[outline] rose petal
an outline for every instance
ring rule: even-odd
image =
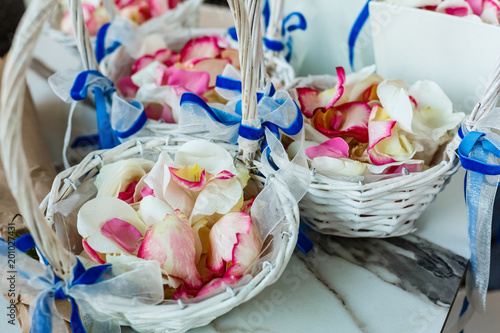
[[[109,196],[116,197],[120,194],[118,193],[125,191],[129,184],[135,181],[139,181],[142,177],[152,169],[154,163],[148,160],[132,158],[133,159],[122,160],[114,163],[108,164],[101,168],[95,180],[95,185],[98,190],[97,197]]]
[[[233,158],[227,150],[216,144],[203,140],[193,140],[186,143],[180,147],[175,156],[175,163],[178,165],[192,165],[196,164],[211,174],[216,174],[225,170],[235,174],[237,169],[234,167]]]
[[[233,212],[226,215],[216,222],[210,231],[209,237],[210,241],[210,248],[207,259],[207,267],[213,271],[219,271],[226,261],[227,264],[233,260],[233,250],[238,241],[237,235],[241,233],[245,234],[249,234],[252,222],[250,217],[247,213],[241,212]]]
[[[471,7],[470,7],[468,2],[463,0],[445,0],[443,1],[437,5],[436,10],[438,12],[445,13],[451,15],[462,17],[473,14]]]
[[[114,218],[104,224],[101,229],[102,234],[113,240],[121,246],[130,253],[132,253],[138,248],[142,235],[139,230],[129,223],[120,219]]]
[[[217,214],[227,214],[228,212],[240,209],[243,202],[243,190],[240,183],[236,177],[227,178],[227,174],[222,176],[210,179],[205,186],[199,193],[196,199],[190,218],[191,222],[196,222],[202,217],[208,217]]]
[[[143,197],[151,196],[155,197],[154,192],[149,186],[145,186],[147,187],[142,188],[140,192],[142,197],[145,198]]]
[[[168,274],[183,280],[187,288],[192,289],[199,289],[202,285],[201,277],[196,268],[195,263],[195,244],[193,232],[185,215],[176,209],[175,215],[169,215],[163,220],[149,227],[147,231],[137,256],[140,258],[159,261],[161,266]]]
[[[304,115],[308,118],[312,117],[314,112],[317,108],[321,107],[320,102],[318,95],[318,91],[310,88],[296,88],[297,93],[299,102],[301,106],[301,110]]]
[[[480,16],[483,10],[483,0],[465,0],[470,6],[474,14]]]
[[[189,71],[178,69],[168,77],[167,84],[173,86],[180,86],[195,94],[200,95],[207,91],[208,89],[211,78],[209,73],[200,71]]]
[[[157,51],[154,57],[155,60],[164,64],[169,67],[170,66],[174,65],[178,60],[178,53],[170,49],[162,49]]]
[[[168,215],[174,214],[174,211],[171,206],[167,203],[153,196],[148,196],[143,198],[140,203],[137,213],[144,223],[148,227],[157,223],[161,221]]]
[[[221,278],[218,278],[214,279],[203,287],[198,293],[196,297],[200,297],[214,293],[214,291],[218,290],[231,285],[237,282],[238,279],[234,277],[225,277]]]
[[[140,6],[136,5],[132,6],[128,6],[124,8],[119,10],[119,15],[128,19],[134,22],[139,25],[147,21],[150,17],[150,15],[148,11],[144,11]]]
[[[154,57],[150,55],[145,55],[136,60],[136,61],[133,66],[132,69],[131,73],[132,75],[145,68],[149,65],[155,61]]]
[[[222,277],[226,271],[226,270],[225,266],[221,266],[223,267],[218,271],[213,271],[207,268],[207,255],[205,252],[201,257],[196,267],[201,277],[204,284],[208,282],[209,282],[215,278]]]
[[[366,164],[358,161],[346,158],[339,159],[324,156],[320,157],[317,157],[311,161],[311,167],[316,169],[316,171],[325,174],[332,174],[344,177],[360,176],[364,174],[366,169]]]
[[[134,195],[136,187],[138,183],[138,181],[132,181],[128,186],[125,191],[121,192],[119,192],[118,197],[118,199],[122,200],[129,204],[134,202]]]
[[[139,87],[134,84],[131,77],[129,76],[125,76],[119,80],[118,87],[119,90],[125,98],[131,98],[135,97]]]
[[[240,69],[239,54],[238,50],[236,49],[225,49],[220,53],[221,58],[229,58],[232,66],[239,70]]]
[[[415,149],[405,135],[400,135],[398,132],[397,126],[394,126],[391,131],[391,136],[384,138],[371,148],[367,149],[371,162],[376,165],[380,165],[390,163],[397,161],[403,161],[410,160],[415,153]]]
[[[192,211],[194,203],[193,198],[180,187],[176,182],[172,180],[171,175],[169,170],[169,166],[175,166],[175,164],[166,152],[162,152],[153,168],[144,181],[153,191],[157,198],[166,202],[174,209],[178,209],[180,210],[189,216]]]
[[[321,156],[326,156],[336,158],[345,157],[349,157],[349,146],[344,139],[340,138],[333,138],[319,145],[307,148],[306,151],[306,155],[311,159]]]
[[[185,166],[178,168],[169,167],[172,179],[179,185],[183,188],[192,192],[197,192],[203,189],[206,183],[206,174],[205,170],[201,168],[197,164],[189,166]]]
[[[174,119],[172,110],[167,104],[163,103],[149,103],[145,108],[146,115],[148,119],[156,120],[160,120],[161,119],[166,123],[175,123],[175,119]]]
[[[222,49],[218,46],[217,38],[213,36],[203,36],[189,41],[180,52],[180,62],[184,62],[192,59],[199,58],[204,58],[208,57],[213,58],[217,57],[220,53]]]
[[[120,253],[126,251],[125,249],[109,238],[102,234],[102,226],[107,222],[115,218],[129,223],[138,230],[141,234],[145,233],[147,227],[144,223],[138,216],[136,212],[131,206],[119,199],[111,197],[101,197],[89,201],[82,206],[78,213],[77,220],[77,228],[80,235],[85,239],[89,246],[97,252],[104,254],[107,253]]]
[[[261,249],[261,242],[259,237],[253,225],[250,228],[250,229],[248,234],[240,233],[237,235],[238,241],[236,245],[233,250],[232,265],[229,267],[224,275],[227,276],[239,278],[247,272],[250,267],[259,256]]]
[[[386,111],[392,120],[397,121],[399,126],[406,132],[412,133],[412,129],[411,127],[413,116],[413,108],[407,92],[399,86],[399,82],[389,81],[385,80],[379,84],[377,90],[377,94],[383,107]]]
[[[324,108],[328,109],[335,105],[337,102],[342,96],[344,92],[344,88],[345,78],[346,78],[344,69],[342,67],[338,67],[336,68],[337,74],[337,82],[336,91],[332,99]]]
[[[104,264],[105,262],[95,250],[90,247],[84,238],[82,238],[82,244],[85,251],[89,257],[91,259],[96,262],[100,264]]]
[[[216,82],[217,76],[222,74],[224,69],[227,64],[231,63],[231,59],[217,59],[207,58],[209,59],[204,59],[191,66],[185,68],[186,70],[195,72],[199,72],[208,73],[210,79],[207,87],[214,87]]]
[[[198,266],[198,264],[202,255],[208,253],[209,241],[209,235],[210,231],[207,219],[202,219],[194,224],[192,227],[194,235],[196,255],[195,256],[195,262]]]

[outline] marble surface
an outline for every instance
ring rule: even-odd
[[[393,239],[344,239],[320,235],[310,230],[308,234],[315,244],[314,250],[307,254],[296,251],[280,280],[252,300],[238,307],[204,327],[192,330],[193,333],[234,332],[337,332],[345,333],[440,332],[445,322],[456,293],[469,256],[467,232],[466,212],[463,196],[463,170],[452,177],[451,182],[417,221],[415,234]],[[45,138],[50,144],[53,162],[59,165],[61,146],[69,106],[57,99],[43,79],[31,73],[27,79],[40,114]],[[72,58],[56,44],[43,36],[35,54],[52,67],[62,69],[74,67],[78,62],[78,58]],[[81,133],[91,133],[95,127],[95,115],[82,106],[75,116],[75,131]],[[0,319],[0,332],[19,332],[19,328],[6,326],[6,321]],[[0,298],[0,315],[4,318],[5,300]]]

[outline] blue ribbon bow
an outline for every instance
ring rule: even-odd
[[[286,128],[268,121],[261,121],[262,126],[259,129],[242,124],[241,123],[241,101],[238,102],[237,107],[236,114],[229,113],[209,106],[204,100],[195,94],[187,92],[182,95],[180,103],[181,107],[185,104],[190,103],[195,104],[202,108],[213,121],[228,126],[239,124],[238,135],[249,140],[256,141],[265,137],[265,128],[267,128],[279,138],[280,134],[280,130],[288,135],[295,135],[299,133],[303,126],[303,120],[301,112],[296,103],[297,115],[293,123]],[[282,104],[285,101],[281,101]]]
[[[354,50],[357,39],[364,25],[368,19],[369,15],[369,2],[372,0],[368,0],[354,23],[350,33],[348,41],[349,53],[349,60],[351,68],[354,72]]]
[[[98,282],[111,265],[105,265],[95,266],[86,270],[78,259],[74,269],[71,282],[68,284],[56,276],[52,272],[43,277],[37,278],[44,283],[46,288],[37,299],[32,319],[30,333],[41,333],[52,332],[52,312],[53,304],[55,299],[70,299],[72,310],[70,322],[71,328],[74,333],[87,333],[80,317],[78,306],[74,298],[68,294],[72,287],[78,285],[89,285]],[[27,234],[19,237],[14,240],[15,247],[23,253],[35,247],[35,243],[31,235]],[[7,252],[7,244],[4,239],[0,239],[0,250]],[[42,256],[42,258],[46,263],[45,270],[52,269],[47,263],[46,259]],[[22,270],[18,271],[21,276],[27,276]]]
[[[487,163],[493,158],[500,158],[500,151],[493,143],[489,141],[485,133],[472,131],[465,134],[460,127],[459,134],[462,140],[457,150],[462,166],[467,170],[464,187],[468,214],[468,229],[471,251],[469,272],[472,276],[472,290],[468,290],[475,299],[477,307],[477,302],[482,302],[483,307],[488,286],[489,270],[489,261],[491,241],[491,224],[493,204],[498,184],[491,184],[485,177],[489,175],[500,175],[500,165]],[[464,314],[469,308],[469,301],[466,296],[460,316]]]
[[[78,101],[87,98],[89,89],[94,94],[96,109],[97,123],[99,134],[99,144],[101,149],[108,149],[120,144],[119,138],[126,138],[136,133],[145,125],[147,118],[145,111],[143,110],[140,115],[135,121],[131,127],[124,131],[119,131],[113,128],[110,121],[110,113],[113,95],[116,91],[113,82],[99,72],[94,70],[89,70],[80,73],[77,77],[71,90],[70,95],[73,100]],[[138,101],[128,102],[132,107],[142,109],[142,105]]]

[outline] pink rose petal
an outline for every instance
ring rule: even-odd
[[[231,285],[237,282],[239,278],[229,277],[221,277],[223,278],[218,278],[213,280],[207,284],[200,290],[196,296],[196,297],[200,297],[211,293],[218,289],[222,289],[223,288]]]
[[[215,59],[209,58],[207,59],[203,59],[199,61],[191,66],[186,66],[186,70],[196,72],[205,72],[209,74],[210,80],[208,86],[211,87],[215,86],[217,76],[222,74],[224,69],[231,61],[230,59]]]
[[[205,170],[196,165],[193,166],[178,168],[169,167],[169,169],[172,179],[179,185],[183,188],[192,192],[197,192],[202,190],[206,184],[206,174]],[[187,179],[188,175],[192,180]]]
[[[188,42],[180,52],[180,62],[184,63],[189,60],[196,58],[214,58],[218,56],[221,52],[221,48],[219,47],[217,37],[213,36],[204,36],[199,38],[193,39]]]
[[[391,135],[392,128],[396,125],[397,121],[370,121],[368,126],[369,140],[369,144],[368,149],[372,149],[377,143]]]
[[[232,66],[239,70],[240,69],[239,54],[238,50],[236,49],[225,49],[221,52],[220,57],[223,58],[230,59]]]
[[[133,181],[135,182],[131,182],[127,187],[125,191],[121,192],[119,192],[118,197],[118,199],[122,200],[129,204],[134,202],[134,197],[135,189],[138,183],[138,181]]]
[[[423,168],[423,164],[421,163],[412,163],[410,164],[404,164],[392,166],[388,167],[384,172],[384,174],[399,174],[403,173],[405,167],[406,169],[409,173],[421,172]]]
[[[148,119],[156,120],[160,120],[161,119],[167,123],[175,123],[175,118],[174,120],[172,109],[167,105],[163,103],[149,103],[145,108],[146,115]]]
[[[199,289],[203,283],[195,265],[195,243],[193,231],[187,218],[182,212],[176,210],[174,215],[167,215],[165,219],[149,227],[147,231],[142,244],[137,255],[140,258],[148,260],[157,260],[165,271],[169,274],[182,280],[188,289]]]
[[[232,173],[226,170],[222,170],[224,171],[219,172],[216,176],[211,179],[212,180],[219,179],[223,180],[227,180],[232,178],[236,176]]]
[[[146,67],[150,64],[155,61],[154,57],[150,55],[145,55],[136,60],[136,61],[133,66],[131,74],[133,75],[134,74]]]
[[[167,84],[171,86],[180,86],[198,95],[201,95],[208,90],[209,85],[210,81],[210,74],[206,72],[194,72],[178,69],[168,77]]]
[[[100,257],[98,253],[92,248],[90,246],[86,241],[85,239],[82,239],[82,244],[85,251],[89,257],[91,259],[100,264],[104,264],[105,263]]]
[[[133,98],[137,95],[136,94],[139,89],[139,87],[134,84],[131,77],[130,76],[126,76],[122,78],[121,78],[118,83],[118,88],[119,90],[125,98]]]
[[[376,149],[369,149],[368,152],[370,161],[375,165],[382,165],[395,162],[397,161],[387,155],[379,154],[374,150]]]
[[[154,192],[149,186],[145,186],[147,187],[142,188],[140,192],[142,197],[145,198],[143,197],[151,196],[155,197]]]
[[[207,260],[207,267],[213,271],[218,271],[223,267],[225,262],[228,263],[232,261],[233,257],[233,250],[238,241],[237,235],[241,233],[246,234],[250,233],[251,223],[251,218],[247,213],[241,212],[232,212],[225,215],[218,221],[214,225],[210,231],[209,237],[210,241],[210,249]]]
[[[296,90],[298,94],[298,99],[301,106],[301,111],[307,118],[311,118],[313,116],[314,112],[317,108],[321,107],[320,102],[318,95],[318,91],[310,88],[297,88]]]
[[[139,245],[142,235],[138,229],[131,224],[127,222],[117,218],[113,218],[104,224],[101,229],[102,234],[115,241],[127,251],[132,253],[136,250]]]
[[[306,149],[306,154],[311,160],[317,157],[324,156],[335,158],[349,157],[349,146],[345,140],[338,137],[339,138],[334,138],[326,141],[319,145],[310,147]]]
[[[342,97],[344,90],[344,85],[346,77],[345,72],[345,71],[342,67],[338,67],[336,68],[337,74],[337,78],[338,80],[336,90],[332,100],[324,107],[328,109],[334,106],[337,101]]]
[[[455,7],[448,7],[444,9],[445,13],[451,15],[457,16],[460,17],[464,17],[468,15],[469,13],[469,8],[465,7],[466,6],[462,7],[457,6]]]
[[[236,245],[233,249],[232,260],[232,265],[229,267],[224,275],[226,277],[232,277],[239,278],[245,274],[253,263],[259,256],[261,249],[261,242],[259,237],[253,225],[250,228],[250,229],[248,234],[239,233],[237,236],[238,240]]]
[[[470,6],[474,14],[479,16],[482,14],[483,8],[483,0],[465,0]]]
[[[154,58],[155,60],[164,64],[169,67],[173,65],[177,62],[178,58],[178,53],[172,50],[168,49],[164,49],[157,51]]]

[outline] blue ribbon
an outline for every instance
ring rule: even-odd
[[[368,19],[369,15],[369,2],[372,0],[368,0],[357,18],[351,30],[348,41],[349,53],[349,60],[351,68],[354,72],[354,48],[358,37],[364,25]]]
[[[77,262],[74,269],[71,283],[64,289],[64,282],[58,277],[53,274],[54,278],[50,281],[43,277],[38,277],[52,287],[45,290],[37,300],[32,319],[32,324],[30,329],[30,333],[41,333],[52,332],[52,315],[51,306],[55,299],[69,299],[72,306],[72,311],[70,323],[73,333],[87,333],[79,314],[78,306],[74,298],[67,294],[64,290],[69,290],[76,285],[89,285],[98,282],[105,272],[112,265],[102,265],[91,267],[87,271],[77,257]],[[14,242],[16,248],[21,251],[25,252],[35,247],[36,245],[31,235],[27,234],[16,238]],[[0,238],[0,249],[5,250],[6,242]],[[20,275],[27,277],[22,271],[18,271]],[[51,269],[48,264],[45,269]]]
[[[480,211],[480,204],[491,200],[492,205],[497,190],[491,191],[491,185],[486,183],[485,175],[500,175],[500,165],[496,165],[487,163],[489,157],[494,156],[500,159],[500,150],[492,143],[487,138],[485,133],[474,131],[468,132],[465,136],[461,127],[458,134],[462,140],[457,150],[462,166],[468,171],[466,175],[464,188],[466,195],[466,199],[468,215],[468,229],[471,249],[470,270],[475,288],[479,288],[479,292],[482,298],[487,288],[488,269],[489,265],[484,259],[480,259],[485,252],[489,253],[490,249],[488,245],[490,244],[491,220],[492,216],[486,216],[487,211]],[[469,301],[466,296],[464,300],[463,307],[460,316],[466,311],[469,305]],[[487,242],[485,244],[478,244],[477,239]],[[489,197],[483,197],[488,194],[492,195]],[[482,185],[487,185],[484,189]]]
[[[120,144],[119,138],[126,138],[136,133],[145,125],[147,118],[144,109],[138,118],[130,128],[125,131],[117,131],[112,128],[108,112],[111,108],[113,94],[116,91],[114,87],[113,82],[99,72],[94,70],[89,70],[80,73],[77,77],[71,90],[70,95],[73,100],[78,101],[87,98],[89,89],[94,95],[95,99],[97,122],[99,134],[99,144],[101,149],[107,149],[112,148]],[[138,101],[128,103],[137,108],[142,108],[142,106]]]
[[[300,109],[295,103],[297,114],[296,118],[292,124],[285,128],[268,121],[263,121],[260,129],[241,124],[241,116],[236,115],[211,107],[201,98],[195,94],[187,92],[182,95],[180,103],[181,106],[187,103],[192,103],[201,107],[210,117],[214,121],[223,124],[227,126],[239,124],[238,134],[244,138],[255,141],[262,139],[265,135],[265,128],[267,128],[279,138],[280,130],[288,135],[295,135],[299,133],[303,126],[303,120]],[[281,101],[282,104],[285,101]],[[277,102],[280,103],[279,99]]]
[[[242,86],[241,81],[220,75],[218,75],[216,79],[215,87],[218,88],[226,90],[233,91],[241,93],[242,90]],[[270,91],[267,94],[268,97],[273,97],[276,92],[276,90],[273,84],[271,83]],[[257,101],[259,102],[266,94],[259,92],[257,92]]]
[[[114,41],[112,45],[106,48],[106,36],[111,23],[107,23],[100,28],[96,37],[96,41],[95,54],[97,62],[100,64],[103,58],[115,51],[120,45],[121,47],[121,43],[117,41]]]

